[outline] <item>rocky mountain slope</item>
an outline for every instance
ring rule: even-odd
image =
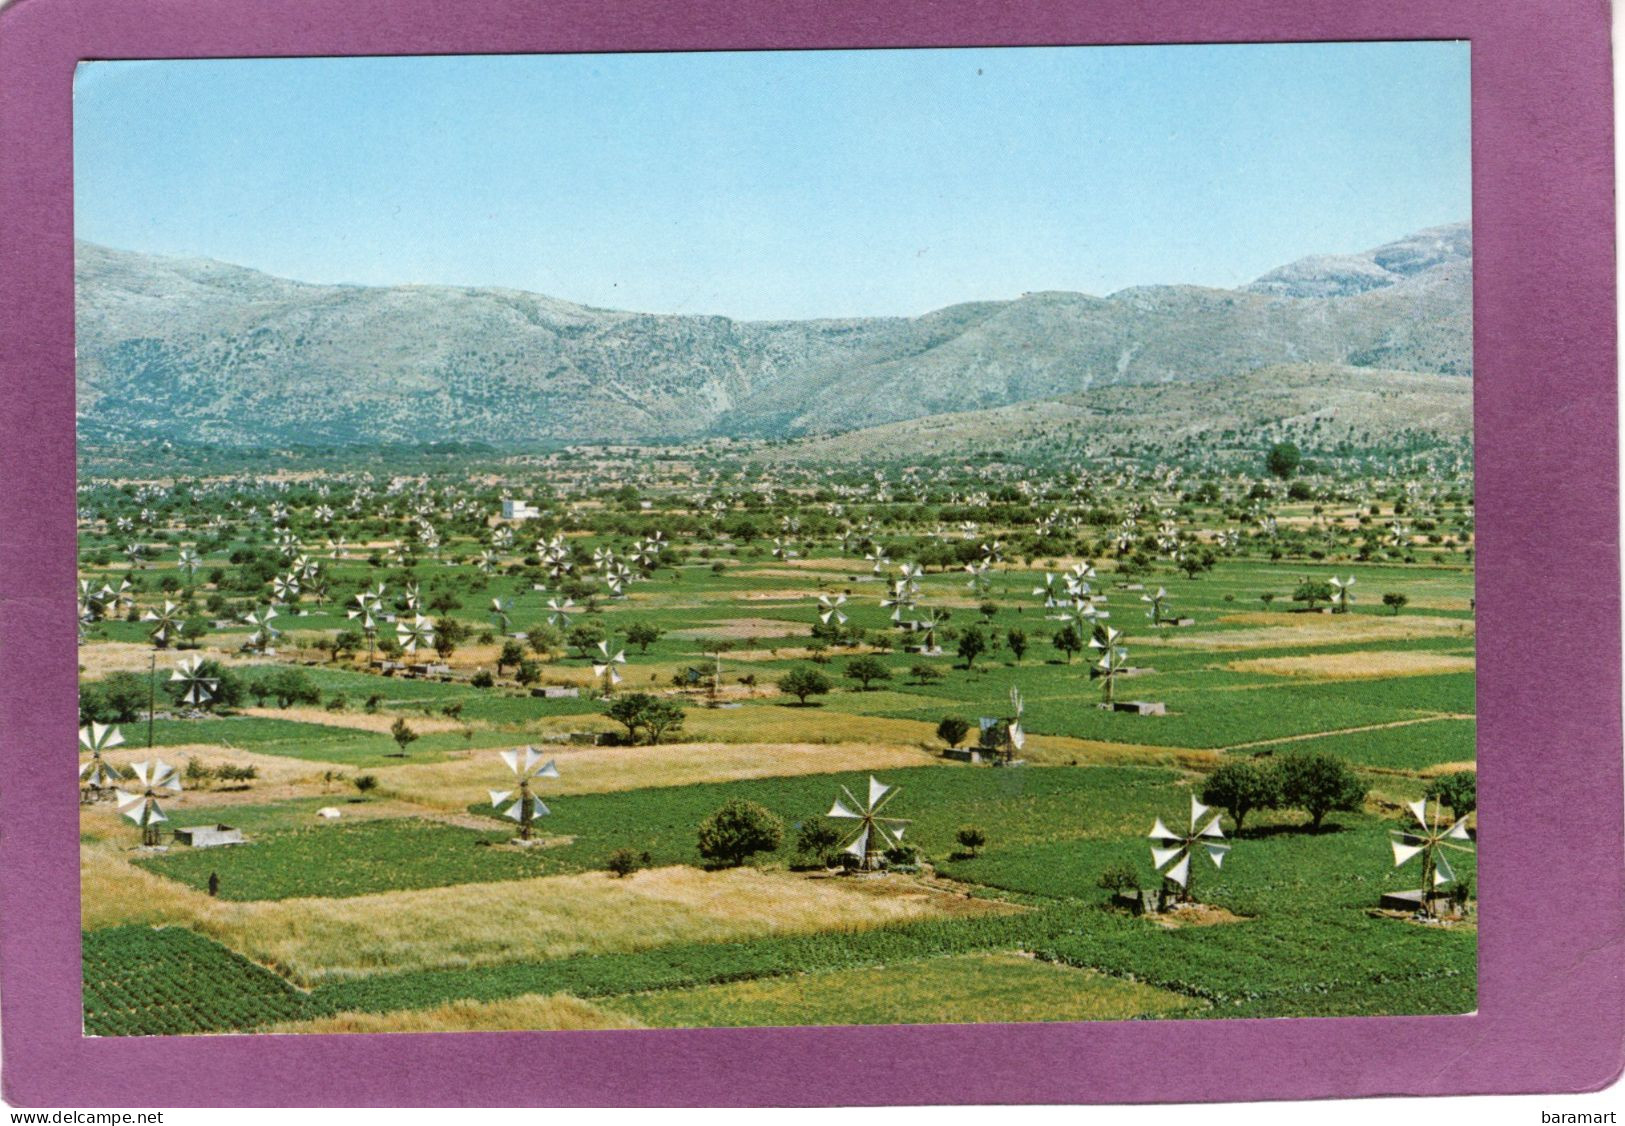
[[[542,438],[623,439],[729,434],[772,437],[830,433],[938,414],[988,409],[1101,387],[1211,380],[1277,364],[1330,364],[1471,376],[1471,233],[1462,225],[1419,234],[1353,258],[1310,259],[1273,271],[1241,291],[1174,286],[1136,288],[1101,297],[1055,292],[953,306],[918,317],[744,323],[723,317],[653,315],[591,308],[532,293],[490,288],[308,285],[213,261],[162,258],[80,243],[77,250],[80,433],[165,438],[235,445],[472,440],[519,446]]]

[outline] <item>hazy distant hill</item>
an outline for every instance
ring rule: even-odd
[[[1093,387],[1204,381],[1277,364],[1335,364],[1471,376],[1471,234],[1465,224],[1422,233],[1359,256],[1294,262],[1237,291],[1181,286],[1135,288],[1104,297],[1040,292],[1012,300],[962,304],[917,317],[742,323],[724,317],[651,315],[591,308],[536,294],[492,288],[326,286],[294,282],[218,262],[157,257],[78,244],[78,391],[82,434],[172,438],[240,445],[456,440],[519,444],[546,438],[603,439],[727,434],[785,436],[842,431],[899,420],[1053,398]]]
[[[1062,454],[1078,457],[1177,458],[1183,454],[1255,451],[1276,440],[1292,440],[1313,453],[1342,452],[1348,456],[1458,443],[1472,433],[1471,382],[1453,376],[1324,365],[1282,365],[1213,380],[1099,387],[1054,399],[1031,401],[985,410],[936,415],[793,442],[770,449],[773,460],[844,462],[924,461],[997,455],[1023,460]]]

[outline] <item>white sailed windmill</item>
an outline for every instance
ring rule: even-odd
[[[1164,622],[1163,610],[1167,595],[1165,588],[1159,586],[1154,594],[1141,594],[1141,601],[1149,604],[1150,608],[1147,612],[1147,616],[1153,625],[1160,625]]]
[[[160,824],[167,820],[159,804],[159,793],[179,794],[182,790],[179,773],[172,767],[160,760],[133,763],[131,769],[140,786],[138,793],[119,789],[117,797],[119,811],[142,829],[142,844],[155,847],[159,842]]]
[[[1059,600],[1057,596],[1058,592],[1057,581],[1060,577],[1052,573],[1046,573],[1042,584],[1034,588],[1033,592],[1034,596],[1042,596],[1044,600],[1043,604],[1045,609],[1051,609],[1058,605]]]
[[[141,617],[141,621],[155,623],[149,635],[154,645],[159,648],[165,648],[178,638],[182,624],[180,607],[166,599],[161,609],[149,609]]]
[[[1011,705],[1011,717],[1007,725],[1005,740],[1001,741],[999,752],[1000,756],[1005,763],[1009,763],[1024,748],[1026,736],[1021,722],[1024,712],[1024,700],[1018,688],[1012,687],[1009,694]]]
[[[410,621],[403,620],[397,623],[397,640],[405,652],[414,654],[421,648],[427,649],[433,647],[435,633],[432,620],[415,613]]]
[[[112,797],[112,790],[125,778],[117,768],[102,758],[102,752],[121,745],[125,742],[118,727],[93,722],[79,729],[79,742],[82,748],[91,752],[92,759],[79,765],[78,778],[85,787],[81,800],[92,801]]]
[[[821,622],[828,625],[833,617],[837,625],[843,625],[848,621],[848,616],[841,608],[847,600],[846,595],[838,594],[833,599],[828,595],[820,595],[818,599],[818,615]]]
[[[374,646],[377,630],[376,616],[380,608],[382,586],[380,584],[380,593],[376,595],[369,591],[364,591],[356,595],[354,599],[356,606],[347,611],[347,617],[352,620],[358,619],[369,646],[369,665],[373,662]]]
[[[884,549],[877,546],[872,551],[866,552],[864,558],[873,564],[873,574],[878,575],[883,574],[885,569],[890,565],[891,561]]]
[[[973,563],[965,564],[964,569],[971,577],[966,585],[979,597],[985,597],[989,592],[991,587],[990,564],[986,558]]]
[[[199,707],[211,700],[218,685],[218,679],[204,675],[202,658],[194,654],[181,659],[171,674],[170,681],[181,685],[181,701],[193,707]]]
[[[543,778],[557,779],[560,775],[554,760],[542,761],[542,756],[531,746],[520,749],[502,751],[499,756],[514,774],[518,783],[517,790],[489,791],[493,807],[500,809],[513,798],[502,814],[520,826],[520,839],[531,840],[533,820],[537,817],[550,815],[550,810],[531,790],[532,780]]]
[[[1149,836],[1154,869],[1183,888],[1183,898],[1188,901],[1191,897],[1191,858],[1194,851],[1203,850],[1216,867],[1220,867],[1231,846],[1224,841],[1219,815],[1215,816],[1204,825],[1201,820],[1212,810],[1191,797],[1190,828],[1184,833],[1171,832],[1158,817]]]
[[[202,564],[202,560],[196,551],[190,548],[182,548],[179,554],[177,562],[178,568],[186,573],[189,582],[195,578],[195,574]]]
[[[1102,679],[1104,683],[1104,702],[1109,705],[1114,701],[1115,680],[1127,666],[1128,650],[1120,644],[1124,633],[1106,625],[1100,625],[1101,632],[1092,635],[1088,643],[1090,648],[1099,651],[1101,655],[1091,670],[1091,675]]]
[[[248,645],[261,654],[265,653],[281,632],[270,623],[278,616],[274,606],[268,606],[265,610],[257,612],[252,611],[244,615],[244,621],[253,627],[248,639]]]
[[[1439,817],[1440,803],[1435,801],[1430,819],[1425,799],[1407,804],[1419,826],[1418,830],[1398,829],[1390,831],[1395,867],[1400,867],[1419,854],[1422,859],[1423,881],[1421,909],[1425,916],[1432,916],[1432,894],[1434,889],[1454,881],[1456,877],[1444,852],[1447,848],[1466,853],[1473,851],[1468,845],[1452,843],[1456,841],[1470,842],[1471,838],[1466,829],[1466,816],[1448,824]]]
[[[1352,575],[1346,580],[1340,580],[1334,576],[1329,581],[1332,591],[1332,613],[1347,613],[1353,597],[1351,589],[1357,580]]]
[[[884,867],[886,850],[902,847],[902,836],[910,820],[880,816],[881,811],[899,791],[899,787],[885,785],[871,775],[869,782],[867,802],[859,802],[844,785],[840,789],[845,802],[837,797],[826,817],[833,819],[859,822],[851,831],[851,835],[841,848],[845,853],[856,858],[860,870],[873,871]]]
[[[550,599],[547,605],[550,612],[548,616],[548,623],[561,628],[567,628],[571,621],[571,615],[575,608],[572,598],[566,597],[561,601],[556,598]]]
[[[511,619],[510,614],[511,604],[509,600],[498,597],[492,599],[490,612],[494,620],[499,627],[499,632],[505,636],[509,631],[511,626]]]
[[[605,696],[612,695],[615,687],[623,680],[616,666],[626,664],[624,650],[618,649],[612,652],[608,639],[598,641],[597,647],[601,655],[601,660],[593,665],[594,675],[603,679]]]
[[[790,541],[781,537],[775,537],[771,555],[782,562],[798,557],[799,553],[794,550]]]

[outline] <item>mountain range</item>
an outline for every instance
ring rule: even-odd
[[[240,446],[477,440],[507,447],[556,440],[648,440],[713,436],[810,437],[963,412],[982,412],[1104,388],[1207,383],[1286,364],[1333,379],[1353,368],[1471,377],[1471,230],[1462,223],[1425,230],[1361,254],[1307,257],[1234,290],[1177,285],[1130,288],[1102,297],[1059,291],[956,305],[919,316],[764,322],[606,310],[508,288],[316,285],[209,260],[170,258],[77,243],[77,385],[82,440],[155,438]]]

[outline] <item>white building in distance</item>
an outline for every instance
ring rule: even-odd
[[[508,498],[504,498],[501,503],[501,517],[506,520],[522,521],[539,517],[540,513],[538,509],[525,502]]]

